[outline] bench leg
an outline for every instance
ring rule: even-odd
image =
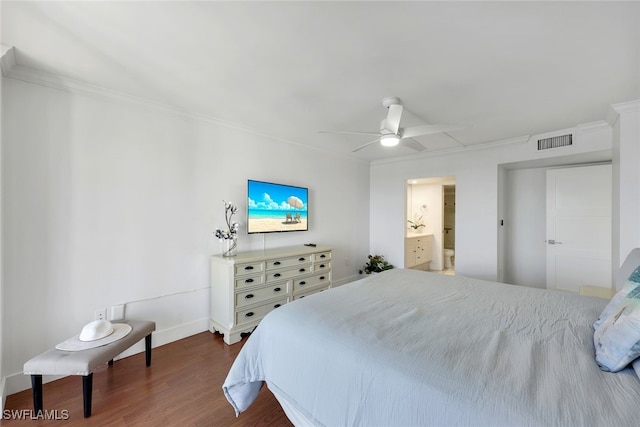
[[[33,394],[33,398],[34,410],[36,415],[40,414],[43,410],[43,379],[42,375],[31,375],[32,390]]]
[[[151,360],[152,342],[152,334],[148,334],[145,338],[145,353],[146,365],[148,368],[151,364]]]
[[[87,418],[91,416],[92,398],[92,393],[93,373],[88,374],[90,375],[83,376],[83,397],[84,413],[84,417]]]

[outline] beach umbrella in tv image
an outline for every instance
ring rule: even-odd
[[[303,203],[301,199],[295,196],[290,196],[287,200],[288,203],[291,207],[299,209],[303,207]]]

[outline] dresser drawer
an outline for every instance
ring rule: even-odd
[[[329,278],[329,274],[320,274],[312,276],[298,279],[293,281],[293,290],[294,294],[299,291],[312,288],[326,283],[328,286]]]
[[[314,294],[324,291],[328,289],[328,287],[323,287],[321,288],[311,289],[311,290],[304,292],[298,294],[294,296],[293,300],[297,300],[308,296]]]
[[[249,287],[258,286],[264,284],[264,275],[260,273],[259,275],[239,277],[235,278],[235,285],[236,289],[239,288],[245,288]]]
[[[331,263],[328,261],[321,262],[323,261],[319,262],[315,262],[312,267],[313,271],[313,272],[317,272],[328,271],[331,269]]]
[[[283,299],[256,307],[250,308],[251,309],[240,310],[236,312],[236,323],[239,324],[251,322],[260,320],[262,318],[272,310],[282,305],[286,304],[288,300],[287,298],[283,298]]]
[[[323,252],[314,254],[313,257],[313,261],[316,262],[322,261],[326,261],[331,259],[332,252],[330,251],[326,251],[328,252]]]
[[[237,276],[241,275],[261,273],[264,268],[264,263],[260,261],[261,262],[257,262],[249,263],[239,264],[235,266],[235,275]]]
[[[307,274],[311,272],[311,264],[306,264],[293,269],[273,271],[274,272],[268,272],[267,275],[266,282],[270,283],[281,280],[285,280]]]
[[[266,263],[266,270],[272,270],[289,267],[296,266],[304,264],[311,264],[311,255],[302,255],[288,258],[268,260]]]
[[[243,307],[259,303],[261,301],[271,299],[278,296],[287,296],[288,292],[288,287],[286,281],[285,283],[257,289],[236,293],[236,307]]]

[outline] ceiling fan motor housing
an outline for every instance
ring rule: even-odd
[[[389,108],[392,105],[402,105],[401,100],[397,97],[387,97],[382,100],[382,103],[385,108]]]

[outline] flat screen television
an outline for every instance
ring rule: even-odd
[[[252,180],[248,180],[247,229],[248,234],[259,233],[264,233],[298,231],[308,231],[308,188]]]

